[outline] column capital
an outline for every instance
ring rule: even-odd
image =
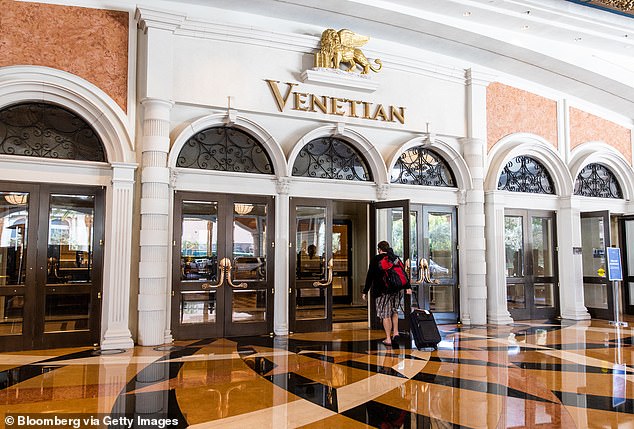
[[[135,178],[134,173],[139,164],[135,163],[121,163],[117,162],[115,163],[111,163],[112,168],[113,166],[112,181],[113,185],[120,184],[132,184],[135,182]]]
[[[386,200],[388,197],[390,189],[390,184],[385,183],[383,184],[377,184],[376,187],[377,200]]]
[[[276,192],[281,195],[288,195],[290,187],[291,179],[290,177],[279,177],[276,181]]]

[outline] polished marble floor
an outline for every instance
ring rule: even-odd
[[[634,328],[613,328],[606,322],[531,321],[510,326],[440,326],[443,339],[436,351],[415,350],[407,338],[401,338],[391,349],[381,344],[382,332],[365,330],[363,323],[340,325],[333,332],[297,334],[287,337],[254,337],[190,341],[162,347],[139,347],[116,354],[101,354],[92,349],[64,349],[0,354],[0,405],[6,427],[20,427],[10,417],[31,416],[34,425],[41,416],[92,417],[77,427],[100,427],[87,424],[108,424],[112,427],[279,428],[576,428],[634,428],[634,357],[632,343]]]

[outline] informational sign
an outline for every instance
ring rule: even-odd
[[[615,247],[607,247],[607,256],[608,280],[613,281],[622,281],[623,279],[621,263],[620,249]]]

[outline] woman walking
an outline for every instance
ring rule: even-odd
[[[388,241],[382,241],[377,244],[378,250],[378,254],[372,257],[370,261],[366,278],[365,286],[363,290],[362,298],[366,301],[368,291],[372,290],[372,295],[375,299],[377,315],[382,321],[386,336],[382,343],[390,347],[393,340],[397,338],[399,334],[398,327],[398,308],[403,295],[403,289],[397,291],[392,293],[387,293],[387,288],[385,282],[385,272],[380,265],[382,260],[387,257],[391,263],[395,263],[399,257],[395,255]],[[406,293],[411,295],[411,289],[407,288]]]

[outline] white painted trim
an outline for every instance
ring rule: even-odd
[[[299,153],[306,144],[315,139],[323,137],[334,137],[342,139],[358,150],[367,162],[372,174],[373,179],[373,183],[380,184],[388,183],[388,174],[383,158],[374,145],[369,140],[356,130],[342,123],[336,123],[319,127],[309,132],[299,139],[292,149],[288,156],[287,176],[292,176],[292,168]]]
[[[522,155],[531,157],[539,161],[548,171],[553,181],[556,195],[561,196],[570,196],[573,191],[573,181],[569,171],[559,153],[551,143],[539,136],[527,133],[516,133],[504,137],[495,144],[488,155],[486,163],[486,174],[484,186],[485,192],[497,190],[497,186],[500,174],[508,161],[514,157]],[[532,199],[535,194],[530,194]]]
[[[128,118],[123,110],[103,91],[91,83],[79,77],[61,70],[39,66],[9,66],[0,68],[0,109],[13,104],[32,101],[53,103],[68,108],[81,117],[93,127],[102,140],[107,157],[109,162],[135,162],[135,156],[132,135],[128,126]]]

